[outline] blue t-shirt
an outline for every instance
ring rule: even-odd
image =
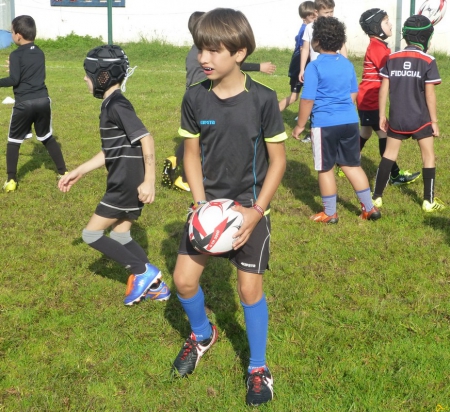
[[[355,107],[350,94],[358,92],[358,87],[355,70],[351,62],[346,58],[339,54],[320,54],[317,59],[309,63],[306,67],[304,76],[305,80],[303,88],[302,99],[314,100],[311,117],[311,127],[325,127],[360,122]]]
[[[300,54],[300,48],[302,47],[303,43],[303,34],[305,30],[307,24],[303,23],[300,29],[298,34],[295,38],[295,48],[293,53],[296,54]]]

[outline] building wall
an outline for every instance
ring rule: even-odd
[[[188,18],[192,12],[198,10],[205,11],[217,7],[228,7],[241,10],[248,18],[254,31],[258,47],[294,48],[294,40],[301,23],[298,13],[298,4],[302,1],[278,0],[229,0],[225,2],[216,0],[205,1],[198,0],[182,1],[126,0],[126,8],[113,8],[113,42],[124,43],[143,39],[152,40],[157,39],[176,45],[188,45],[192,43],[191,37],[187,27]],[[108,35],[107,8],[79,7],[50,7],[50,0],[0,0],[0,3],[13,1],[16,15],[28,14],[34,17],[37,23],[39,38],[53,38],[73,33],[83,36],[102,37],[107,43]],[[397,49],[404,46],[401,42],[400,30],[403,21],[408,17],[410,9],[410,0],[340,0],[336,0],[335,15],[347,25],[347,47],[350,53],[363,54],[368,43],[367,37],[362,31],[358,23],[361,13],[373,7],[380,7],[387,11],[393,24],[395,33],[389,41],[392,49]],[[438,50],[450,54],[450,15],[446,16],[435,28],[431,51]],[[416,10],[420,5],[422,0],[416,0]]]

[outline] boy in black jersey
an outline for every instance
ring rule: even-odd
[[[64,175],[67,171],[65,163],[60,147],[52,135],[51,108],[51,103],[45,83],[45,56],[41,49],[34,44],[36,33],[36,27],[34,19],[30,16],[24,15],[15,18],[12,22],[12,37],[15,44],[19,47],[9,55],[9,77],[0,79],[0,87],[13,87],[15,102],[12,112],[9,130],[6,154],[7,174],[7,179],[3,186],[4,192],[11,192],[16,190],[18,185],[17,178],[17,169],[20,147],[25,139],[31,137],[31,126],[34,125],[36,137],[46,148],[57,168],[59,175]]]
[[[170,156],[165,159],[162,174],[162,185],[169,187],[173,185],[179,190],[190,191],[186,178],[184,169],[182,169],[181,175],[175,177],[177,167],[181,165],[184,155],[184,146],[183,141],[177,148],[174,156]],[[186,89],[195,84],[205,80],[206,77],[197,59],[198,54],[198,50],[194,43],[186,58]],[[246,62],[241,65],[241,70],[248,71],[258,71],[273,75],[277,67],[270,62],[256,63],[248,63]],[[188,28],[192,36],[194,29],[196,23],[205,12],[197,11],[192,13],[188,21]]]
[[[247,375],[247,404],[256,405],[270,401],[273,396],[273,380],[265,359],[268,328],[268,310],[263,288],[262,275],[267,267],[269,256],[270,224],[270,202],[280,183],[286,167],[284,141],[287,137],[275,92],[257,82],[241,71],[241,64],[254,50],[255,42],[252,30],[246,18],[241,12],[230,9],[215,9],[201,16],[194,30],[194,41],[199,50],[198,60],[207,79],[187,90],[183,99],[180,133],[185,139],[184,165],[196,209],[207,201],[219,198],[229,198],[237,201],[242,205],[236,208],[244,215],[244,223],[236,234],[232,252],[224,255],[237,269],[237,287],[244,314],[250,351],[250,360]],[[172,365],[174,373],[184,376],[192,373],[203,355],[218,339],[218,330],[206,317],[203,291],[198,283],[209,256],[196,252],[190,243],[186,224],[178,253],[174,276],[180,302],[188,317],[192,331]]]
[[[433,141],[435,136],[439,136],[436,107],[435,85],[441,82],[435,59],[431,56],[426,54],[434,29],[429,19],[422,15],[415,15],[410,17],[405,21],[403,29],[403,36],[407,44],[406,48],[390,55],[380,73],[383,78],[379,95],[380,129],[387,132],[387,145],[378,169],[373,197],[374,203],[377,207],[381,207],[383,191],[387,184],[392,166],[396,160],[402,141],[411,137],[418,142],[422,154],[423,166],[422,173],[424,184],[424,200],[422,206],[423,212],[433,212],[444,208],[443,203],[434,196],[435,168],[435,159]],[[388,123],[385,112],[388,94],[390,103]]]
[[[111,45],[97,47],[89,52],[84,62],[85,80],[91,93],[97,98],[103,99],[100,116],[100,130],[102,149],[98,154],[61,178],[58,185],[62,192],[68,192],[75,183],[90,171],[105,166],[108,171],[106,192],[82,234],[83,240],[90,246],[104,254],[131,271],[128,281],[124,305],[132,305],[144,299],[166,301],[170,296],[170,292],[166,284],[160,280],[162,274],[158,268],[150,264],[147,255],[140,245],[131,238],[130,231],[132,223],[140,216],[144,204],[153,203],[155,196],[155,162],[153,138],[137,116],[131,103],[122,95],[121,90],[125,92],[125,84],[130,74],[128,59],[120,47]],[[104,230],[111,228],[110,237],[104,236]]]

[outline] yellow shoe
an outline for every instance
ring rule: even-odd
[[[66,171],[63,175],[59,174],[58,173],[57,179],[58,177],[58,180],[62,178],[63,176],[68,174],[70,172]]]
[[[177,167],[176,158],[175,156],[170,156],[164,160],[162,176],[162,185],[168,187],[172,186],[173,182],[174,184],[174,179],[175,171]]]
[[[445,209],[445,205],[444,204],[440,199],[436,198],[435,197],[433,203],[428,202],[430,201],[424,200],[422,207],[423,211],[428,213],[430,212],[439,211]]]
[[[15,191],[17,188],[18,184],[15,180],[11,179],[11,180],[5,182],[3,186],[3,189],[6,193]]]
[[[379,209],[380,208],[382,207],[382,197],[377,197],[376,199],[372,199],[372,202],[375,207]]]
[[[343,171],[340,166],[336,166],[336,170],[338,177],[346,177],[345,173]]]
[[[181,176],[179,176],[175,181],[174,183],[175,187],[181,190],[190,192],[190,188],[188,183],[183,181]]]

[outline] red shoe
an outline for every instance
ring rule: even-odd
[[[374,205],[373,208],[368,212],[366,211],[364,206],[362,204],[362,212],[360,216],[359,217],[363,220],[373,220],[373,221],[377,220],[381,218],[381,213]]]
[[[310,217],[310,220],[312,220],[316,222],[321,222],[327,224],[334,224],[338,223],[339,219],[336,213],[331,216],[326,215],[324,211],[321,212],[316,214]]]

